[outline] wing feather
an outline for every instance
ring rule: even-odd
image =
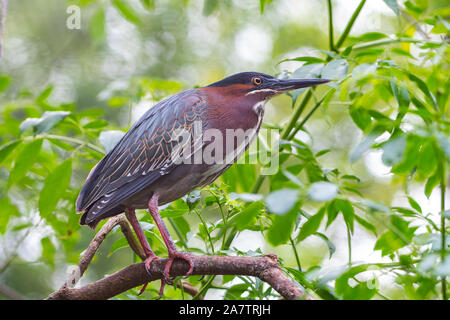
[[[178,94],[160,102],[144,114],[141,119],[137,121],[111,151],[94,167],[80,193],[76,203],[77,211],[84,213],[81,223],[89,224],[111,215],[105,215],[112,210],[117,214],[117,208],[124,201],[147,187],[161,176],[170,172],[179,164],[180,157],[186,158],[191,156],[194,152],[180,155],[176,150],[181,150],[186,145],[181,145],[172,133],[174,128],[182,128],[188,131],[191,137],[186,143],[191,143],[193,151],[202,147],[201,137],[195,137],[193,133],[194,122],[201,119],[206,106],[205,100],[192,89]]]

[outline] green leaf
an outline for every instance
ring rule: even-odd
[[[408,90],[405,86],[398,87],[395,81],[391,80],[390,83],[391,89],[394,96],[397,102],[399,107],[399,111],[396,120],[399,121],[402,119],[408,110],[411,100]]]
[[[379,32],[368,32],[356,37],[349,37],[349,40],[352,40],[356,42],[367,42],[379,40],[388,37],[387,35]]]
[[[260,0],[260,8],[261,14],[263,13],[266,5],[267,4],[271,3],[274,0]]]
[[[326,208],[327,208],[327,222],[326,227],[328,228],[331,224],[336,218],[339,212],[339,210],[335,205],[335,201],[333,201],[329,203],[328,204]]]
[[[120,140],[125,134],[123,131],[115,130],[112,130],[108,131],[103,131],[100,133],[99,140],[101,144],[104,148],[106,152],[107,153],[113,149],[114,147]]]
[[[127,1],[121,0],[112,0],[112,3],[122,16],[130,22],[134,24],[140,24],[141,20],[138,14],[134,9]]]
[[[37,98],[36,101],[40,104],[48,98],[52,92],[54,88],[53,85],[51,85],[49,86],[43,90]]]
[[[20,140],[16,140],[7,143],[1,146],[0,147],[0,163],[2,163],[14,149],[18,146],[21,141]]]
[[[394,11],[397,16],[398,16],[400,12],[399,9],[398,5],[397,0],[383,0],[389,7],[390,8]]]
[[[375,142],[375,139],[380,135],[380,131],[372,131],[372,132],[365,136],[361,142],[354,148],[353,149],[350,154],[350,161],[353,162],[357,161],[366,151],[370,149]]]
[[[420,206],[412,197],[408,196],[408,201],[411,207],[417,211],[422,214],[422,210]]]
[[[306,62],[306,64],[304,65],[311,64],[323,63],[324,61],[324,60],[320,58],[308,56],[303,56],[305,57],[288,58],[283,60],[278,63],[279,64],[283,62],[291,61],[295,61]]]
[[[370,125],[372,121],[371,117],[368,110],[366,108],[362,107],[357,107],[354,105],[352,105],[349,110],[350,114],[351,117],[353,121],[361,130],[365,131]]]
[[[236,228],[240,231],[246,229],[253,220],[261,211],[264,207],[264,204],[261,202],[255,202],[251,203],[247,206],[237,215],[235,220],[234,221]]]
[[[20,216],[20,213],[18,209],[15,205],[11,203],[7,195],[5,194],[4,196],[0,198],[0,234],[4,234],[7,228],[8,224],[9,221],[12,216]]]
[[[299,195],[298,190],[292,189],[282,189],[273,192],[268,195],[265,200],[266,205],[269,212],[279,215],[283,215],[290,211],[293,207],[297,201]]]
[[[338,186],[333,183],[328,182],[324,181],[320,181],[312,184],[309,188],[307,193],[310,199],[314,201],[321,202],[325,202],[334,199],[337,194],[338,190]]]
[[[267,239],[272,245],[276,246],[287,243],[291,236],[295,223],[297,219],[297,214],[296,210],[292,210],[284,215],[275,215],[273,222],[267,233]]]
[[[47,218],[52,214],[56,207],[59,201],[62,197],[66,189],[69,187],[72,169],[72,159],[68,158],[55,168],[51,171],[44,181],[44,185],[40,193],[38,207],[39,205],[39,211],[42,218]]]
[[[338,60],[333,60],[326,65],[322,70],[321,75],[321,77],[325,79],[336,80],[340,80],[344,78],[347,74],[348,72],[348,62],[344,59],[336,59]]]
[[[230,193],[229,196],[231,200],[238,199],[239,199],[246,202],[253,202],[262,200],[264,196],[262,194],[244,193]]]
[[[217,0],[206,0],[204,1],[203,14],[204,16],[208,16],[212,14],[217,8],[219,4],[219,1]]]
[[[365,77],[369,75],[371,75],[375,73],[377,69],[377,64],[375,63],[364,63],[355,67],[352,71],[352,78],[356,79],[360,79]]]
[[[155,0],[141,0],[142,5],[148,10],[154,10],[155,8]]]
[[[347,271],[342,274],[336,279],[335,286],[336,293],[341,296],[345,300],[368,300],[374,296],[377,290],[374,285],[369,285],[369,281],[363,281],[359,282],[354,286],[350,286],[349,280],[353,278],[358,274],[363,272],[367,270],[368,266],[366,265],[359,266],[353,267]]]
[[[336,250],[336,246],[329,240],[327,236],[321,233],[317,232],[316,231],[315,235],[318,236],[323,239],[326,243],[328,247],[329,251],[329,258],[331,259]]]
[[[103,7],[101,7],[92,15],[89,26],[89,31],[94,41],[100,41],[104,39],[105,37],[105,12]]]
[[[406,147],[406,139],[404,135],[401,135],[397,137],[390,140],[384,144],[382,148],[383,149],[382,162],[387,166],[393,166],[399,164],[403,160]]]
[[[0,92],[2,92],[4,91],[9,87],[10,83],[10,78],[7,76],[0,76]]]
[[[395,215],[390,216],[391,223],[390,230],[386,231],[384,234],[379,237],[375,245],[374,250],[382,250],[382,256],[390,255],[394,253],[401,248],[405,247],[407,245],[413,240],[414,234],[418,227],[409,227],[410,222],[405,220],[399,216]]]
[[[436,157],[433,145],[431,142],[426,142],[422,147],[420,151],[420,154],[419,159],[417,165],[418,172],[423,176],[426,177],[430,175],[436,168],[437,164],[437,157]]]
[[[64,111],[46,111],[41,118],[28,118],[20,124],[20,129],[21,133],[22,133],[31,127],[36,134],[44,133],[48,131],[65,118],[70,114],[70,112]]]
[[[238,284],[234,285],[227,290],[224,299],[227,300],[240,300],[243,294],[248,290],[249,284],[247,283],[240,283],[242,284]]]
[[[414,169],[417,164],[420,154],[419,152],[421,144],[420,143],[420,139],[416,136],[410,134],[407,138],[407,143],[403,159],[402,161],[394,166],[391,171],[396,174],[408,174]]]
[[[374,250],[381,250],[382,252],[382,256],[390,255],[399,249],[405,246],[406,244],[403,240],[396,235],[393,231],[389,230],[383,234],[378,238],[374,248]]]
[[[384,205],[381,204],[373,201],[369,199],[366,199],[362,201],[362,204],[366,206],[372,211],[379,211],[387,213],[389,213],[390,209]]]
[[[56,250],[50,238],[49,237],[45,237],[41,239],[42,253],[42,257],[45,262],[52,267],[56,266],[55,265],[54,257]]]
[[[95,120],[88,123],[83,126],[86,129],[98,129],[104,127],[108,125],[108,122],[105,120],[99,119],[101,120]]]
[[[353,223],[355,215],[353,207],[350,201],[342,199],[336,199],[335,202],[335,207],[343,214],[344,220],[347,226],[353,234],[354,227],[354,223]]]
[[[108,253],[108,257],[112,255],[113,253],[122,248],[130,246],[126,238],[124,237],[120,237],[122,238],[117,239],[113,244],[110,249]]]
[[[416,83],[416,84],[419,88],[431,102],[436,110],[438,110],[439,109],[436,99],[432,93],[429,89],[426,83],[421,79],[415,75],[407,71],[405,71],[406,75],[408,76],[410,80]]]
[[[357,223],[363,227],[367,230],[371,232],[376,236],[377,234],[375,226],[366,220],[356,214],[355,213],[354,217]]]
[[[194,190],[188,194],[186,198],[186,204],[188,205],[189,209],[190,210],[191,210],[197,206],[200,202],[201,198],[201,194],[200,190]]]
[[[19,180],[24,177],[26,173],[29,169],[34,163],[41,149],[42,145],[42,139],[35,139],[29,143],[24,146],[17,156],[14,162],[14,166],[10,174],[8,182],[8,187],[15,183]]]
[[[169,207],[162,210],[161,210],[160,214],[162,218],[173,218],[180,217],[184,215],[189,212],[188,208],[173,208]]]
[[[176,225],[179,231],[186,241],[188,232],[190,232],[190,228],[189,224],[184,217],[180,216],[178,217],[172,218],[173,223]]]
[[[291,78],[305,79],[312,78],[319,78],[320,75],[325,64],[321,63],[314,63],[312,64],[304,65],[301,67],[297,69],[292,73]],[[292,96],[294,101],[297,101],[296,100],[300,94],[301,94],[308,89],[306,88],[300,88],[302,89],[297,89],[292,91]]]
[[[298,237],[297,235],[297,240],[298,242],[302,241],[312,234],[316,233],[320,225],[326,211],[326,207],[322,207],[316,214],[312,216],[302,225]]]
[[[440,180],[440,171],[438,170],[436,170],[434,174],[429,178],[428,179],[425,185],[425,189],[424,191],[427,198],[429,198],[434,188],[439,184]]]

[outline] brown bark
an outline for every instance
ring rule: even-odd
[[[150,276],[146,270],[143,262],[137,263],[126,267],[109,276],[79,288],[73,288],[76,283],[86,270],[95,253],[106,236],[116,225],[120,225],[122,231],[126,237],[131,247],[141,258],[145,258],[143,252],[123,215],[119,215],[110,219],[101,229],[94,238],[79,263],[78,267],[61,288],[47,297],[48,300],[78,300],[82,299],[93,300],[108,299],[128,290],[152,281],[163,279],[163,272],[168,259],[156,259],[151,264]],[[281,269],[277,258],[273,253],[259,257],[221,256],[192,256],[194,267],[192,275],[235,275],[254,276],[269,284],[285,299],[309,299],[305,292],[301,289],[286,276]],[[184,276],[190,267],[185,260],[175,260],[171,268],[171,276]],[[184,290],[191,295],[196,295],[196,289],[187,283],[183,283]]]

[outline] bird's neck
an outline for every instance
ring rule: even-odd
[[[214,92],[212,87],[207,89],[205,95],[208,102],[208,117],[211,122],[210,126],[221,129],[241,129],[246,130],[254,128],[258,130],[264,113],[264,107],[265,101],[258,99],[258,97],[250,95],[244,97],[234,95],[233,92]]]

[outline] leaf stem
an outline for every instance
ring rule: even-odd
[[[43,134],[45,135],[38,135],[34,138],[45,138],[58,140],[85,146],[86,147],[92,150],[105,155],[105,151],[99,147],[90,143],[87,143],[81,140],[75,138],[57,135]]]
[[[446,223],[444,214],[445,208],[446,184],[446,176],[447,178],[446,169],[446,162],[444,157],[444,160],[441,159],[440,164],[441,177],[440,186],[440,194],[441,200],[440,202],[441,216],[441,263],[443,264],[446,257],[446,246],[447,248],[446,239]],[[447,293],[447,288],[446,277],[445,275],[441,277],[442,295],[442,300],[448,300]],[[442,156],[445,157],[445,155]]]
[[[353,51],[364,50],[373,47],[391,44],[400,43],[404,42],[407,43],[424,43],[435,44],[437,45],[441,43],[431,41],[414,39],[408,38],[396,38],[394,39],[384,39],[370,42],[358,45],[353,46]]]
[[[296,123],[300,117],[306,106],[312,96],[312,89],[308,89],[302,101],[296,109],[283,133],[282,131],[281,137],[280,139],[284,140],[288,139],[290,133],[294,127]]]
[[[348,254],[348,265],[351,266],[352,264],[352,251],[351,234],[350,229],[347,225],[347,236]]]
[[[197,300],[199,296],[203,295],[204,291],[205,293],[207,289],[208,290],[212,282],[215,278],[217,276],[213,275],[209,277],[205,284],[192,299],[193,300]]]
[[[291,134],[289,135],[288,140],[292,140],[295,136],[296,133],[303,128],[304,125],[314,113],[320,106],[331,91],[332,91],[336,90],[334,88],[330,90],[317,102],[311,110],[303,119]]]
[[[334,41],[333,26],[333,22],[332,5],[331,0],[327,0],[328,15],[329,29],[329,47],[330,51],[336,51],[336,50],[334,46]]]
[[[312,89],[308,89],[306,93],[301,102],[295,110],[294,113],[289,121],[289,122],[285,129],[282,133],[280,139],[281,140],[290,140],[289,135],[292,130],[303,112],[305,108],[312,96]],[[252,190],[252,193],[257,193],[259,190],[266,177],[267,176],[259,175],[256,181]]]
[[[297,264],[299,271],[302,271],[301,265],[298,253],[294,242],[291,236],[290,238],[290,242],[293,249]]]
[[[343,33],[342,34],[338,40],[335,46],[335,50],[338,50],[342,45],[346,39],[350,32],[354,24],[364,5],[366,1],[367,0],[361,0],[361,1],[351,17],[346,26]]]

